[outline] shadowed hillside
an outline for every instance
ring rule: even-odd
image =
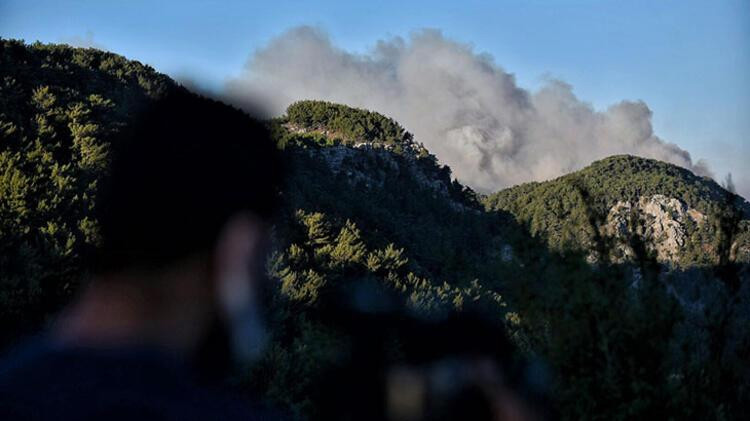
[[[327,376],[345,366],[352,344],[373,332],[343,317],[364,293],[372,315],[386,307],[377,297],[390,297],[422,320],[440,320],[450,314],[481,314],[495,323],[497,336],[506,332],[519,351],[514,356],[516,370],[508,373],[514,385],[532,395],[551,385],[553,403],[564,419],[676,417],[738,419],[750,386],[745,355],[750,351],[747,254],[747,205],[709,180],[664,163],[633,157],[612,157],[554,181],[521,185],[484,198],[452,178],[451,172],[394,120],[371,111],[318,101],[301,101],[267,124],[288,165],[290,174],[282,194],[284,207],[275,224],[267,271],[272,283],[268,319],[271,330],[268,350],[254,366],[237,369],[233,384],[256,392],[301,419],[325,419]],[[95,217],[97,183],[107,171],[111,142],[142,106],[181,86],[140,63],[103,51],[2,40],[0,46],[0,322],[4,346],[42,327],[87,282],[88,252],[100,241]],[[395,333],[381,337],[384,362],[395,364],[404,361],[409,337]]]

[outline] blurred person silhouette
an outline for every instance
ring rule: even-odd
[[[271,219],[276,211],[282,177],[281,158],[262,123],[231,107],[178,89],[143,109],[138,118],[112,142],[110,171],[102,182],[96,210],[102,239],[91,259],[91,280],[78,297],[60,316],[48,332],[21,345],[0,363],[0,419],[68,420],[79,419],[201,420],[208,419],[278,419],[279,415],[235,397],[217,385],[232,363],[248,363],[262,351],[264,334],[262,315],[265,255]]]
[[[504,323],[494,307],[484,307],[478,303],[460,311],[444,307],[426,313],[418,311],[393,291],[370,279],[353,280],[345,285],[340,285],[323,299],[319,315],[323,321],[336,322],[347,344],[337,364],[321,375],[322,383],[311,398],[316,401],[320,411],[319,419],[357,420],[420,421],[463,420],[480,421],[533,421],[558,419],[551,403],[548,374],[543,362],[523,355],[508,339]]]

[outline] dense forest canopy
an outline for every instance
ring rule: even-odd
[[[366,110],[323,101],[311,100],[304,100],[293,103],[287,108],[285,116],[282,120],[288,128],[297,133],[312,133],[332,144],[344,144],[350,146],[366,146],[387,149],[398,154],[405,154],[412,157],[425,158],[429,157],[434,159],[423,145],[415,142],[412,134],[407,131],[396,121],[381,114]]]
[[[350,140],[355,140],[393,144],[410,140],[414,137],[394,120],[377,113],[366,110],[349,107],[344,105],[321,101],[306,100],[293,103],[287,109],[286,115],[289,122],[301,128],[326,130]]]
[[[624,155],[610,157],[593,163],[587,168],[547,182],[528,183],[500,191],[485,198],[484,203],[488,209],[504,210],[511,213],[535,235],[543,237],[551,247],[558,249],[570,248],[589,249],[594,247],[595,237],[606,234],[606,225],[613,222],[613,209],[624,208],[630,209],[632,204],[662,206],[665,213],[687,215],[667,215],[656,221],[642,221],[641,223],[674,224],[675,232],[664,231],[664,235],[685,237],[673,262],[685,267],[701,264],[710,265],[718,263],[722,253],[722,232],[727,231],[722,224],[730,223],[732,237],[729,248],[733,250],[732,260],[745,263],[750,262],[750,205],[741,197],[724,189],[710,178],[697,176],[683,168],[655,160]],[[658,216],[652,209],[650,218]],[[656,237],[649,241],[659,242]],[[654,198],[661,203],[652,203]]]
[[[326,412],[316,397],[327,374],[338,367],[353,338],[346,320],[331,318],[327,311],[337,305],[338,292],[354,285],[368,285],[398,298],[412,311],[430,318],[449,313],[482,312],[503,328],[518,349],[519,360],[542,361],[549,369],[552,401],[564,419],[673,417],[739,419],[750,392],[750,368],[744,358],[750,351],[750,287],[744,251],[747,246],[747,205],[712,182],[669,164],[627,156],[607,158],[583,170],[550,182],[525,184],[482,198],[460,183],[396,121],[373,112],[320,101],[301,101],[267,124],[290,167],[282,211],[276,222],[267,272],[273,283],[269,321],[272,330],[269,349],[257,364],[236,373],[237,385],[261,392],[265,398],[302,419],[321,419]],[[107,171],[110,143],[139,108],[181,86],[140,63],[103,51],[2,40],[0,46],[0,322],[4,347],[45,325],[87,280],[88,254],[99,236],[94,213],[98,182]],[[636,226],[621,233],[628,246],[629,259],[601,259],[613,245],[602,228],[620,215],[612,209],[627,209],[634,224],[653,224],[637,219],[641,203],[644,209],[665,209],[666,222],[689,238],[678,252],[686,257],[676,264],[660,261],[643,242],[662,242]],[[398,363],[405,338],[397,335],[386,342],[389,358]],[[600,258],[595,265],[585,259],[594,249]]]
[[[108,142],[139,107],[177,87],[169,78],[146,66],[118,55],[91,49],[74,49],[66,46],[35,44],[28,46],[19,41],[3,40],[0,49],[0,273],[2,285],[0,289],[2,343],[6,344],[15,334],[44,322],[47,316],[72,295],[84,271],[83,256],[97,241],[97,225],[93,215],[98,182],[108,165]]]
[[[723,204],[726,199],[730,200],[730,205],[738,207],[744,211],[744,219],[750,218],[750,205],[742,198],[725,190],[710,178],[698,176],[683,168],[656,160],[627,155],[619,155],[593,162],[589,167],[548,182],[528,183],[503,190],[490,196],[486,202],[491,206],[501,206],[512,203],[522,196],[529,196],[532,200],[536,198],[534,193],[529,193],[551,188],[561,188],[559,185],[579,183],[580,189],[585,189],[591,198],[589,205],[598,213],[605,212],[618,201],[627,200],[636,200],[640,197],[660,194],[678,197],[688,205],[705,213],[709,212],[718,204]]]

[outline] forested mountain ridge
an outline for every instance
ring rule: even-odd
[[[449,168],[437,166],[435,158],[425,153],[415,155],[373,147],[352,147],[318,133],[289,130],[288,122],[277,119],[267,123],[290,165],[288,184],[283,194],[285,205],[275,226],[275,250],[269,263],[269,273],[277,282],[273,350],[269,355],[272,375],[262,377],[273,398],[300,413],[313,411],[308,400],[322,369],[336,362],[330,359],[340,338],[326,334],[333,329],[316,320],[321,298],[351,282],[374,282],[402,296],[415,311],[442,312],[474,305],[496,307],[496,318],[503,320],[505,304],[496,290],[487,286],[498,276],[488,261],[504,265],[486,244],[496,244],[506,228],[494,214],[480,214],[481,206],[469,190],[451,181]],[[0,44],[2,92],[0,112],[0,236],[0,317],[5,345],[45,324],[87,280],[88,251],[98,243],[98,231],[94,213],[98,183],[107,170],[110,144],[140,108],[174,90],[184,89],[149,67],[103,51],[3,40]],[[336,130],[356,135],[361,114],[384,127],[386,135],[396,128],[402,146],[411,140],[395,123],[371,112],[357,111]],[[366,133],[370,140],[392,146],[397,139],[381,136],[379,129]],[[457,248],[454,244],[474,244],[475,249]],[[320,354],[306,352],[318,345]],[[331,153],[345,154],[339,161]],[[346,113],[352,108],[334,106]]]
[[[450,167],[439,164],[437,158],[422,145],[413,140],[413,136],[393,120],[378,113],[323,101],[298,101],[289,106],[285,115],[269,121],[273,135],[281,149],[304,151],[327,165],[334,175],[341,173],[343,181],[363,189],[384,188],[386,173],[396,171],[401,178],[406,177],[414,180],[437,196],[451,199],[450,203],[458,209],[479,211],[482,207],[478,195],[469,188],[452,179]]]
[[[38,325],[74,292],[83,271],[82,256],[97,242],[98,230],[93,214],[98,181],[108,166],[108,142],[142,105],[177,87],[172,80],[146,66],[118,55],[93,49],[75,49],[67,46],[35,44],[30,46],[18,41],[0,39],[0,278],[1,328],[6,334],[2,339],[3,344],[14,336],[14,332]]]
[[[741,197],[726,190],[709,178],[697,176],[685,169],[659,161],[632,156],[622,155],[600,160],[581,170],[547,182],[529,183],[503,190],[485,198],[484,202],[488,209],[500,209],[510,212],[535,235],[542,237],[555,249],[577,249],[590,252],[590,261],[602,258],[597,242],[609,241],[608,257],[617,261],[632,260],[633,252],[631,245],[627,243],[635,238],[659,261],[684,267],[718,264],[724,257],[731,262],[750,263],[750,205]]]
[[[545,225],[534,226],[526,216],[528,203],[561,202],[567,190],[535,189],[545,183],[519,186],[483,199],[453,179],[450,172],[395,121],[373,112],[317,101],[303,101],[293,105],[285,115],[267,123],[289,166],[289,178],[282,193],[284,206],[275,225],[268,274],[274,285],[268,321],[272,329],[269,350],[253,368],[236,374],[240,382],[302,419],[321,419],[319,393],[328,372],[338,366],[352,339],[345,320],[331,320],[325,312],[336,304],[337,292],[361,285],[397,294],[415,313],[436,317],[450,312],[482,311],[504,326],[525,357],[544,360],[550,368],[555,404],[564,418],[636,418],[669,414],[676,416],[738,419],[749,389],[749,366],[742,358],[750,349],[750,335],[744,327],[749,319],[747,266],[727,257],[715,265],[709,260],[670,270],[636,246],[631,259],[592,265],[585,260],[589,251],[552,244],[543,233],[554,232]],[[98,233],[92,210],[96,205],[97,181],[107,172],[109,143],[140,107],[180,87],[166,76],[115,54],[93,50],[1,40],[0,47],[0,319],[5,344],[42,325],[86,282],[87,250],[96,245]],[[591,166],[601,169],[612,163],[613,171],[597,170],[579,178],[614,193],[607,179],[616,179],[625,193],[602,199],[600,193],[583,196],[576,192],[573,210],[593,196],[600,199],[595,227],[605,223],[612,207],[638,209],[642,197],[665,195],[665,207],[679,199],[689,217],[722,210],[723,191],[694,180],[682,169],[655,162],[647,173],[674,180],[655,190],[638,178],[638,170],[627,172],[619,166],[653,164],[639,158],[614,157]],[[401,338],[391,338],[388,355],[398,363]],[[728,257],[732,247],[724,239],[716,254]],[[547,222],[546,206],[529,214]],[[610,243],[599,240],[596,251],[607,252]],[[696,183],[678,188],[683,177]],[[641,281],[632,283],[635,268]],[[718,218],[731,227],[732,218]]]
[[[397,153],[406,153],[410,155],[426,157],[430,154],[422,145],[415,142],[412,134],[393,119],[371,111],[323,101],[304,100],[293,103],[287,108],[284,120],[289,128],[298,132],[316,132],[322,134],[336,143],[342,143],[349,146],[367,144],[392,150]]]

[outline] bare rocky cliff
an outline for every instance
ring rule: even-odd
[[[619,201],[610,208],[603,231],[606,235],[615,238],[617,245],[614,261],[620,261],[629,260],[635,257],[635,251],[630,243],[634,236],[644,244],[647,251],[653,253],[657,260],[663,262],[678,262],[681,254],[689,240],[690,232],[706,223],[707,217],[699,211],[689,207],[678,199],[658,194],[650,196],[641,196],[638,201]]]

